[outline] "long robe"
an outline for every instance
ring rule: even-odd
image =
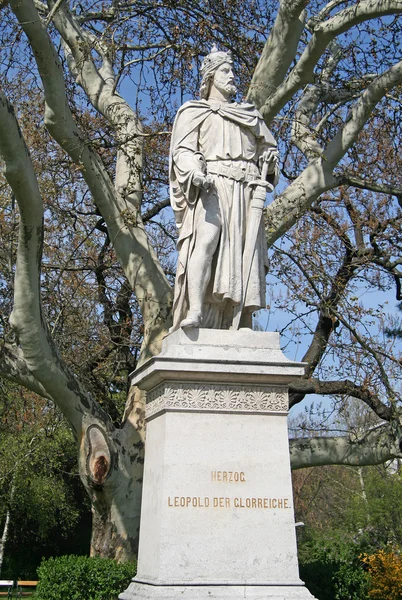
[[[221,230],[218,246],[212,261],[212,271],[203,306],[202,327],[229,328],[233,315],[233,306],[240,303],[244,293],[243,270],[243,252],[250,201],[254,189],[239,175],[235,165],[245,168],[252,179],[259,179],[258,162],[264,150],[276,146],[275,140],[254,105],[200,100],[187,102],[178,111],[172,133],[170,175],[170,196],[179,232],[177,247],[179,252],[173,308],[173,329],[178,328],[182,319],[186,317],[188,309],[187,272],[189,261],[197,235],[197,221],[201,211],[199,197],[204,191],[192,184],[194,173],[201,171],[212,176],[219,203]],[[262,223],[259,232],[243,310],[249,313],[265,306],[265,281],[267,265],[267,250]],[[226,166],[225,175],[219,173],[221,164]],[[267,179],[276,184],[277,173]]]

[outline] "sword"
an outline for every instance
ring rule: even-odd
[[[256,244],[257,239],[267,192],[273,192],[274,186],[266,181],[265,182],[268,172],[269,161],[264,161],[261,173],[261,179],[249,182],[249,186],[255,186],[250,205],[249,216],[247,227],[243,256],[243,292],[240,304],[234,307],[234,316],[232,326],[232,330],[238,330],[242,313],[245,303],[247,291]]]

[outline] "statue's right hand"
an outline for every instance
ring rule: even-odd
[[[202,188],[208,190],[212,187],[213,183],[213,178],[209,175],[205,176],[201,171],[196,171],[193,176],[192,183],[197,187]]]

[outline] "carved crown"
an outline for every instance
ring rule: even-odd
[[[205,57],[203,62],[201,66],[201,75],[203,76],[208,73],[215,70],[217,68],[222,64],[226,62],[232,64],[233,62],[232,56],[230,51],[226,52],[217,50],[218,49],[215,43],[211,48],[211,52]]]

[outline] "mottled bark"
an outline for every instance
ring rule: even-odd
[[[139,441],[135,444],[131,444],[131,437],[121,430],[115,432],[112,446],[110,436],[95,424],[87,429],[80,448],[80,472],[85,485],[91,499],[92,517],[91,555],[113,558],[124,561],[131,560],[137,554],[141,498],[143,462],[143,444]]]
[[[296,469],[324,465],[335,465],[366,466],[380,464],[396,458],[402,458],[402,432],[399,426],[395,430],[393,426],[387,423],[378,426],[360,435],[338,436],[339,437],[326,436],[303,439],[290,439],[290,448],[291,468]]]
[[[19,206],[20,214],[19,238],[15,281],[14,307],[10,320],[18,342],[18,348],[3,347],[2,364],[10,379],[23,384],[58,404],[68,420],[79,446],[79,468],[81,478],[92,501],[94,524],[93,552],[128,560],[132,558],[137,548],[142,476],[142,442],[132,426],[119,430],[114,427],[109,417],[63,361],[45,323],[42,312],[39,287],[43,237],[43,209],[42,200],[30,158],[11,106],[0,93],[0,154],[6,179],[12,188]]]

